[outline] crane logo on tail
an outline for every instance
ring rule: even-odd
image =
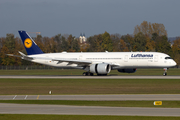
[[[30,38],[26,38],[28,39],[25,39],[24,44],[26,48],[30,48],[32,45],[32,40]]]

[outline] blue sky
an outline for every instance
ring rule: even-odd
[[[143,21],[147,21],[153,23],[163,23],[168,33],[168,37],[173,37],[180,36],[180,14],[179,16],[180,8],[180,0],[0,0],[0,37],[5,37],[7,33],[12,33],[19,37],[18,30],[25,30],[28,32],[41,32],[41,35],[51,37],[56,35],[60,33],[63,34],[71,34],[74,36],[79,37],[80,33],[85,33],[87,37],[103,33],[106,31],[112,34],[118,33],[122,35],[129,34],[133,34],[134,28],[136,25],[140,25]]]

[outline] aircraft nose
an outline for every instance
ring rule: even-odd
[[[172,64],[174,66],[178,65],[177,64],[173,59]]]

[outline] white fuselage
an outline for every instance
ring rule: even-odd
[[[89,61],[93,64],[100,63],[107,63],[113,65],[111,66],[115,66],[111,69],[131,68],[167,68],[172,67],[176,65],[176,62],[172,59],[167,54],[156,52],[87,52],[69,53],[64,52],[60,53],[48,53],[42,54],[30,55],[27,57],[31,57],[35,59],[31,60],[33,62],[56,67],[82,67],[82,65],[74,64],[69,64],[69,62],[63,62],[53,61],[53,59],[65,59],[72,60],[85,61]]]

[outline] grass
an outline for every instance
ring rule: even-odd
[[[18,95],[23,94],[27,95],[28,94],[47,94],[51,90],[53,94],[180,94],[180,80],[176,80],[164,79],[166,80],[158,79],[145,79],[147,80],[139,79],[125,79],[127,80],[119,79],[113,79],[109,80],[103,79],[100,80],[96,79],[79,79],[81,80],[75,79],[0,79],[0,94],[3,95],[14,94]],[[105,106],[112,106],[117,107],[115,106],[130,107],[165,107],[180,108],[180,101],[163,101],[163,106],[154,106],[152,101],[76,101],[42,100],[1,100],[0,103],[9,103],[32,104],[51,104],[68,105]],[[99,120],[110,120],[108,119],[115,120],[123,119],[129,120],[133,119],[134,120],[138,119],[139,120],[165,120],[169,119],[178,120],[180,119],[180,117],[167,117],[133,116],[100,116],[78,115],[28,115],[0,114],[0,120],[18,120],[23,119],[30,120],[54,120],[58,119],[67,120],[81,120],[83,119],[90,120],[94,119]],[[0,75],[82,75],[83,70],[0,70]],[[162,75],[163,71],[162,69],[138,69],[136,73],[129,74],[127,73],[120,73],[115,70],[111,71],[110,75]],[[168,69],[168,75],[180,75],[180,69]]]
[[[59,69],[52,69],[48,70],[48,69],[46,70],[0,70],[0,75],[82,75],[83,71],[84,72],[83,70],[71,69],[63,69],[65,70]],[[116,70],[112,70],[108,75],[162,75],[163,73],[163,69],[136,69],[138,70],[134,73],[128,74],[130,73],[121,73]],[[168,71],[168,75],[180,75],[180,69],[174,68],[170,68]]]
[[[144,79],[146,80],[140,79],[0,79],[0,95],[31,95],[29,94],[35,95],[39,94],[40,95],[49,93],[49,91],[52,91],[52,94],[105,94],[180,94],[180,80],[178,79]]]
[[[26,104],[42,104],[59,105],[67,105],[84,106],[101,106],[118,107],[147,107],[170,108],[180,108],[180,101],[163,101],[163,104],[159,106],[154,106],[154,101],[87,101],[71,100],[0,100],[0,103],[9,103]]]
[[[100,116],[86,115],[29,115],[23,114],[23,115],[7,114],[0,114],[0,119],[3,120],[133,120],[131,119],[136,120],[153,120],[151,119],[156,120],[167,120],[171,119],[175,120],[179,120],[180,117],[158,117],[142,116],[102,116],[98,115]]]

